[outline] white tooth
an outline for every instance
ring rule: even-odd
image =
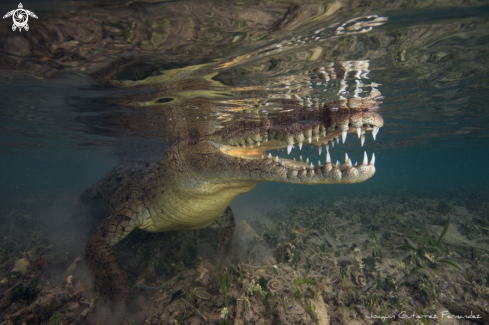
[[[349,159],[347,152],[346,154],[345,152],[345,163],[348,163]]]
[[[342,134],[342,143],[344,144],[346,140],[347,136],[347,131],[343,131]]]
[[[272,158],[271,152],[270,154],[269,152],[268,158]]]
[[[336,163],[336,167],[339,167],[340,165],[339,161],[337,159]]]
[[[296,167],[295,163],[293,166],[294,170]]]
[[[356,166],[358,166],[358,162],[356,160],[355,165]]]
[[[357,129],[357,135],[359,139],[361,136],[361,129],[359,126]]]
[[[318,167],[321,167],[321,163],[319,159],[318,162]]]
[[[364,159],[362,163],[362,165],[368,165],[368,157],[366,151],[364,151]]]
[[[375,163],[375,155],[373,152],[372,157],[370,163],[370,165],[374,165]]]
[[[306,163],[309,163],[309,158],[307,158],[306,161]]]
[[[285,166],[285,162],[283,161],[281,161],[281,165],[284,166]]]
[[[378,134],[379,128],[375,126],[374,127],[372,131],[372,135],[374,140],[376,140],[377,132]]]
[[[299,142],[298,145],[299,143],[299,149],[302,150],[303,142]]]
[[[256,143],[258,147],[261,145],[261,142],[258,142]]]
[[[335,145],[334,139],[331,141],[332,147],[333,149]]]
[[[280,157],[276,156],[275,161],[278,162],[279,162],[279,158]]]
[[[318,148],[318,154],[321,155],[322,151],[322,145],[319,145]]]
[[[265,138],[265,142],[268,142],[268,138]]]
[[[301,156],[300,154],[299,161],[303,161],[302,155]]]
[[[331,163],[331,159],[329,151],[328,150],[326,157],[326,163]]]
[[[320,136],[319,138],[319,134],[318,136],[317,134],[316,141],[319,142]]]
[[[312,136],[308,138],[309,144],[311,144],[312,140]]]
[[[339,144],[339,137],[336,138],[336,143]]]
[[[264,159],[264,155],[262,153],[261,158]]]
[[[293,161],[296,161],[295,157],[294,159],[293,157]]]
[[[328,142],[325,146],[327,151],[329,152],[329,144]]]
[[[251,150],[253,147],[253,145],[251,143],[250,146]]]
[[[350,158],[348,162],[349,167],[352,167],[352,162]]]
[[[292,150],[293,146],[292,144],[287,146],[287,150],[288,156]]]
[[[365,136],[366,135],[362,134],[360,140],[361,138],[361,145],[363,148],[363,146],[365,142]]]
[[[314,166],[312,162],[310,164],[311,168],[314,168]]]
[[[327,130],[323,131],[323,137],[327,136],[326,135],[326,131]]]

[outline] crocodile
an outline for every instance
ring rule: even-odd
[[[100,292],[109,297],[128,297],[130,290],[128,277],[114,254],[113,247],[137,228],[150,232],[159,232],[201,229],[217,223],[221,230],[218,249],[225,254],[231,242],[235,225],[233,213],[229,205],[238,195],[250,191],[260,182],[278,182],[296,184],[349,184],[365,181],[375,174],[375,155],[368,156],[365,151],[363,162],[353,164],[347,154],[343,164],[332,162],[329,150],[330,145],[345,141],[350,134],[357,135],[362,146],[367,132],[371,132],[374,139],[384,122],[377,110],[381,93],[374,86],[367,97],[340,98],[335,101],[313,105],[298,97],[273,99],[269,102],[287,108],[278,116],[262,116],[257,119],[232,121],[213,132],[193,132],[193,136],[182,137],[172,144],[158,163],[148,164],[143,168],[123,169],[116,168],[86,192],[91,197],[100,196],[112,210],[95,230],[86,247],[85,258],[95,277],[95,283]],[[289,155],[294,148],[301,150],[305,143],[317,147],[320,155],[325,147],[323,163],[272,156],[271,152],[285,152]],[[310,79],[320,75],[323,79],[333,77],[344,80],[358,76],[358,71],[346,71],[347,64],[336,64],[335,68],[308,73]],[[177,81],[172,88],[173,93],[178,86]],[[196,80],[192,84],[196,87],[201,87]],[[184,87],[190,87],[189,83],[183,81]],[[195,100],[205,102],[201,97]],[[295,75],[295,80],[302,78]]]
[[[112,122],[125,130],[137,130],[141,136],[151,137],[163,130],[169,147],[158,164],[149,164],[143,168],[115,168],[82,195],[81,204],[92,198],[102,198],[111,211],[96,229],[86,245],[85,258],[95,277],[96,288],[107,297],[128,297],[130,290],[128,276],[114,254],[113,247],[137,228],[150,232],[159,232],[205,228],[216,222],[222,230],[219,248],[224,253],[231,242],[235,223],[229,204],[240,194],[250,191],[260,182],[276,182],[300,184],[342,184],[363,182],[375,174],[375,155],[368,158],[365,152],[362,164],[354,164],[347,155],[343,164],[332,162],[328,148],[341,139],[344,143],[349,134],[357,134],[362,145],[369,130],[375,138],[384,121],[377,111],[381,95],[375,83],[365,84],[360,80],[368,79],[368,61],[327,62],[331,56],[338,56],[338,49],[334,38],[366,32],[384,23],[387,18],[375,16],[358,17],[339,25],[331,16],[341,5],[331,6],[326,13],[324,6],[281,6],[268,12],[266,22],[263,15],[255,16],[254,11],[248,11],[246,21],[257,21],[256,31],[250,30],[242,41],[236,32],[234,15],[220,10],[210,10],[216,15],[223,15],[230,31],[223,41],[224,46],[214,46],[214,31],[224,29],[222,19],[205,19],[188,31],[187,15],[174,20],[175,13],[186,13],[188,8],[182,3],[182,10],[167,11],[165,6],[154,6],[154,24],[124,7],[112,10],[100,9],[95,15],[91,11],[76,11],[76,17],[44,20],[37,25],[32,38],[17,35],[8,37],[5,50],[0,54],[0,69],[32,74],[45,78],[54,77],[59,71],[84,72],[100,83],[121,88],[148,87],[152,90],[124,96],[116,103],[142,114],[117,115]],[[290,154],[294,148],[302,149],[304,142],[318,147],[319,155],[326,148],[323,163],[289,159],[270,155],[281,150]],[[189,124],[183,111],[190,107],[209,113],[209,120],[196,126]],[[302,28],[295,21],[312,23],[309,33],[291,32]],[[123,80],[129,73],[128,66],[136,67],[137,80]],[[354,88],[346,80],[355,81],[354,96],[344,98],[343,94]],[[154,61],[166,60],[159,68],[147,69]],[[241,15],[246,8],[227,6]],[[196,11],[207,12],[207,4],[198,2],[204,8]],[[363,87],[372,89],[366,97]],[[150,50],[157,50],[158,56],[150,55]],[[91,120],[88,127],[94,127],[95,121]],[[241,46],[247,51],[235,50]]]
[[[181,1],[179,10],[167,10],[166,4],[152,6],[145,17],[140,14],[141,8],[109,7],[96,10],[82,8],[71,16],[43,20],[33,29],[34,37],[27,39],[23,36],[8,36],[5,49],[0,56],[0,68],[31,73],[44,78],[54,77],[61,70],[90,74],[95,81],[124,89],[151,88],[134,95],[137,91],[114,101],[138,114],[116,114],[110,124],[120,126],[122,130],[136,130],[140,136],[149,137],[163,133],[168,148],[159,162],[138,168],[115,168],[82,195],[81,203],[93,198],[103,199],[111,211],[96,228],[86,245],[85,258],[95,277],[96,288],[107,297],[128,297],[130,290],[128,276],[114,254],[114,246],[137,228],[150,232],[204,229],[215,222],[222,228],[219,249],[225,253],[231,241],[235,225],[233,213],[229,206],[235,197],[251,190],[260,182],[276,182],[300,184],[346,184],[365,181],[375,174],[375,156],[364,154],[363,162],[355,165],[347,155],[343,164],[332,162],[328,149],[341,139],[344,143],[349,134],[357,134],[363,147],[366,133],[371,130],[374,140],[384,121],[377,111],[381,95],[375,83],[363,84],[368,74],[368,61],[348,61],[330,62],[334,57],[342,60],[346,44],[331,41],[338,37],[366,33],[385,22],[386,18],[373,15],[351,19],[341,25],[332,18],[334,12],[344,7],[338,3],[333,6],[303,5],[279,6],[273,10],[265,10],[259,15],[241,5],[209,10],[207,2],[192,2],[191,7]],[[324,147],[323,163],[272,157],[272,152],[286,152],[288,156],[294,148],[302,149],[304,143],[317,146],[320,156]],[[196,25],[187,23],[187,12],[190,7],[199,12],[212,12],[214,19],[200,19]],[[245,10],[247,23],[256,22],[257,26],[243,34],[236,32],[236,17],[242,15]],[[185,109],[195,109],[210,117],[204,122],[191,125]],[[215,44],[215,30],[227,30],[221,44]],[[137,78],[127,78],[132,68]],[[90,120],[88,126],[94,128],[97,121]],[[366,97],[365,87],[372,89]],[[91,106],[83,106],[84,113]]]

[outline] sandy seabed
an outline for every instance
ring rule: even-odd
[[[137,231],[116,246],[116,252],[132,283],[132,295],[129,306],[113,304],[98,295],[92,284],[92,278],[81,256],[82,250],[64,250],[51,238],[55,235],[41,226],[36,212],[19,209],[9,211],[0,217],[0,324],[392,324],[489,324],[489,198],[477,192],[463,191],[430,196],[411,193],[343,198],[331,197],[320,202],[302,201],[268,211],[264,209],[254,211],[245,216],[235,212],[238,219],[234,239],[227,255],[217,254],[218,230],[215,226],[200,231],[153,234]]]

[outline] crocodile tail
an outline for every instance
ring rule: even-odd
[[[126,273],[120,265],[113,251],[112,246],[128,235],[134,228],[131,222],[134,215],[133,211],[126,207],[122,207],[113,211],[97,228],[88,242],[85,251],[85,259],[95,277],[95,287],[99,290],[100,294],[114,301],[126,301],[129,297],[129,281]]]

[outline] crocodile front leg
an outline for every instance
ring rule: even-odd
[[[120,207],[112,212],[97,228],[88,242],[85,252],[85,258],[95,277],[95,283],[96,287],[102,295],[109,297],[114,300],[126,300],[129,296],[129,286],[127,274],[120,265],[113,251],[112,247],[134,230],[139,224],[138,215],[145,207],[142,201],[136,202],[132,201],[124,204]]]
[[[227,253],[231,243],[234,234],[235,224],[234,215],[230,207],[228,206],[221,216],[216,222],[221,228],[220,234],[220,238],[218,246],[218,250],[222,253]]]

